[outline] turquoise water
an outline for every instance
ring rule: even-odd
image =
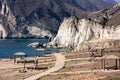
[[[36,42],[45,43],[49,41],[46,39],[6,39],[4,40],[0,40],[0,58],[13,58],[14,53],[18,52],[22,52],[20,51],[27,53],[27,56],[34,56],[35,54],[35,48],[28,48],[27,45],[31,43]],[[40,56],[41,55],[45,52],[39,52]]]

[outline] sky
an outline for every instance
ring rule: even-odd
[[[120,0],[116,0],[114,1],[120,2]]]

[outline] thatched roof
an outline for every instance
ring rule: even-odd
[[[103,59],[118,59],[120,58],[114,55],[106,55],[101,58]]]
[[[102,47],[95,47],[95,49],[105,49]]]
[[[27,54],[23,52],[18,52],[13,55],[18,56],[25,56]]]
[[[41,48],[37,48],[36,51],[44,51],[46,49]]]

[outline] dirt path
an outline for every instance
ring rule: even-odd
[[[60,53],[55,53],[56,59],[55,66],[52,68],[51,68],[48,70],[39,74],[35,75],[25,79],[26,80],[35,80],[43,76],[50,74],[52,72],[54,72],[64,67],[65,63],[65,57]]]

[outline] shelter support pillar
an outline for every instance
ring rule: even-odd
[[[101,69],[103,69],[103,59],[101,59]]]
[[[101,69],[105,70],[105,59],[101,59]]]
[[[118,59],[118,65],[120,71],[120,59]]]
[[[104,49],[101,49],[101,56],[102,58],[103,54]]]
[[[116,69],[118,69],[118,59],[115,60],[116,65]]]
[[[103,59],[103,70],[105,70],[105,59]]]
[[[14,54],[14,65],[16,62],[16,56]]]

